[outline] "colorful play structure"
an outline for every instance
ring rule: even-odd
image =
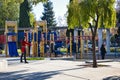
[[[6,21],[5,24],[5,34],[6,38],[5,51],[5,55],[7,56],[11,56],[11,57],[15,56],[19,56],[18,51],[17,53],[18,46],[18,42],[20,42],[24,36],[24,34],[27,38],[27,41],[31,43],[32,45],[31,47],[27,47],[27,56],[31,56],[35,57],[39,56],[43,57],[46,55],[43,53],[46,53],[48,49],[48,46],[50,46],[50,42],[52,38],[54,39],[52,40],[56,40],[58,39],[51,37],[52,36],[56,37],[58,36],[53,36],[57,34],[54,32],[47,32],[47,30],[46,21],[44,21],[36,22],[34,26],[34,29],[30,31],[31,30],[26,30],[22,32],[18,32],[17,26],[17,22],[15,21]],[[40,31],[39,32],[38,27],[42,27],[42,31]],[[46,44],[49,43],[49,45]]]
[[[80,30],[76,29],[72,30],[65,28],[68,30],[69,34],[67,36],[67,30],[65,36],[66,37],[60,36],[60,33],[64,33],[62,31],[60,32],[57,31],[61,28],[50,31],[47,28],[47,22],[45,21],[41,21],[35,22],[34,27],[35,28],[22,29],[21,32],[17,26],[17,21],[5,21],[5,31],[4,35],[0,35],[0,49],[4,49],[6,57],[7,56],[11,56],[9,57],[18,56],[20,55],[18,51],[18,48],[20,51],[20,43],[24,36],[24,34],[27,38],[27,41],[32,44],[31,45],[29,48],[29,46],[25,47],[27,48],[27,56],[32,57],[54,57],[66,55],[67,56],[79,55],[79,58],[83,59],[83,55],[85,52],[86,56],[89,50],[87,46],[88,46],[88,42],[85,41],[90,41],[92,37],[91,35],[92,34],[88,32],[88,28],[85,34],[85,28],[83,32],[83,30],[78,31]],[[98,36],[96,38],[98,49],[99,52],[99,49],[103,40],[102,39],[102,29],[98,29]],[[110,36],[106,36],[106,46],[107,52],[110,52],[110,46],[109,41]],[[106,29],[106,35],[108,35],[110,34],[110,30]],[[5,47],[4,48],[2,47],[1,46],[1,45]],[[0,53],[1,55],[1,51]],[[72,32],[73,31],[75,32]]]
[[[17,22],[15,21],[6,21],[5,24],[5,32],[6,38],[5,51],[6,56],[18,56],[17,47]]]
[[[30,29],[19,32],[17,26],[17,22],[15,21],[6,21],[5,24],[5,34],[6,38],[5,51],[6,56],[19,56],[18,52],[17,52],[18,50],[16,49],[20,48],[20,45],[19,45],[25,34],[26,38],[27,36],[27,40],[30,44],[31,42],[31,47],[26,46],[27,50],[26,49],[27,53],[27,56],[38,57],[51,57],[61,55],[72,56],[74,53],[74,55],[80,53],[80,57],[82,58],[83,50],[83,40],[84,40],[81,32],[79,33],[80,35],[73,36],[73,33],[71,32],[70,31],[69,36],[64,39],[61,40],[59,36],[56,31],[48,31],[47,27],[47,23],[48,22],[44,21],[35,22],[34,27],[33,29]],[[53,48],[53,54],[51,48]],[[83,36],[86,37],[90,37],[88,36]],[[41,29],[43,30],[38,30]],[[88,52],[88,49],[87,50]]]

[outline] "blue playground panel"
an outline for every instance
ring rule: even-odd
[[[62,41],[55,41],[54,50],[55,48],[54,53],[57,55],[63,55],[64,53],[57,49],[60,48],[64,45],[63,44]]]
[[[50,34],[54,34],[54,39],[56,42],[57,38],[57,33],[55,32],[48,32],[47,36],[47,40],[50,41]]]
[[[8,42],[9,55],[9,56],[14,57],[14,56],[18,56],[17,48],[16,43],[16,42]]]
[[[12,41],[10,42],[8,42],[8,46],[9,56],[13,57],[14,56],[18,56],[17,47],[16,42]],[[17,34],[15,33],[7,33],[8,36],[15,36]]]
[[[21,41],[24,37],[24,32],[18,32],[18,42],[22,42]]]
[[[38,31],[38,41],[40,44],[41,37],[41,33],[42,32]]]

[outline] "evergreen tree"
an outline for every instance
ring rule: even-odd
[[[30,4],[28,1],[29,0],[24,0],[24,2],[20,4],[20,12],[19,23],[19,27],[30,27],[30,20],[29,13],[31,9]]]
[[[35,5],[40,2],[44,2],[48,0],[24,0],[24,2],[20,4],[20,10],[19,23],[19,27],[31,27],[32,25],[31,24],[33,23],[29,23],[32,21],[30,21],[31,13],[30,12],[32,8],[32,5]]]
[[[43,4],[44,8],[44,12],[42,14],[44,15],[40,18],[43,20],[46,20],[47,22],[47,27],[50,28],[51,28],[56,26],[56,22],[54,17],[53,6],[51,1],[49,0],[47,2]]]

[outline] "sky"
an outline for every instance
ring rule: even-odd
[[[66,15],[67,10],[67,6],[69,2],[69,0],[51,0],[52,3],[53,1],[53,9],[57,23],[58,23],[57,26],[66,26],[67,25],[66,20],[64,17],[65,13]],[[41,15],[42,17],[43,8],[44,10],[42,3],[41,3],[37,4],[37,5],[33,7],[33,11],[32,11],[35,15],[36,16],[36,20],[40,20]]]

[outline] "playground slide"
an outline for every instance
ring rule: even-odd
[[[17,48],[16,43],[17,42],[8,42],[8,46],[9,56],[13,57],[14,56],[18,56]]]

